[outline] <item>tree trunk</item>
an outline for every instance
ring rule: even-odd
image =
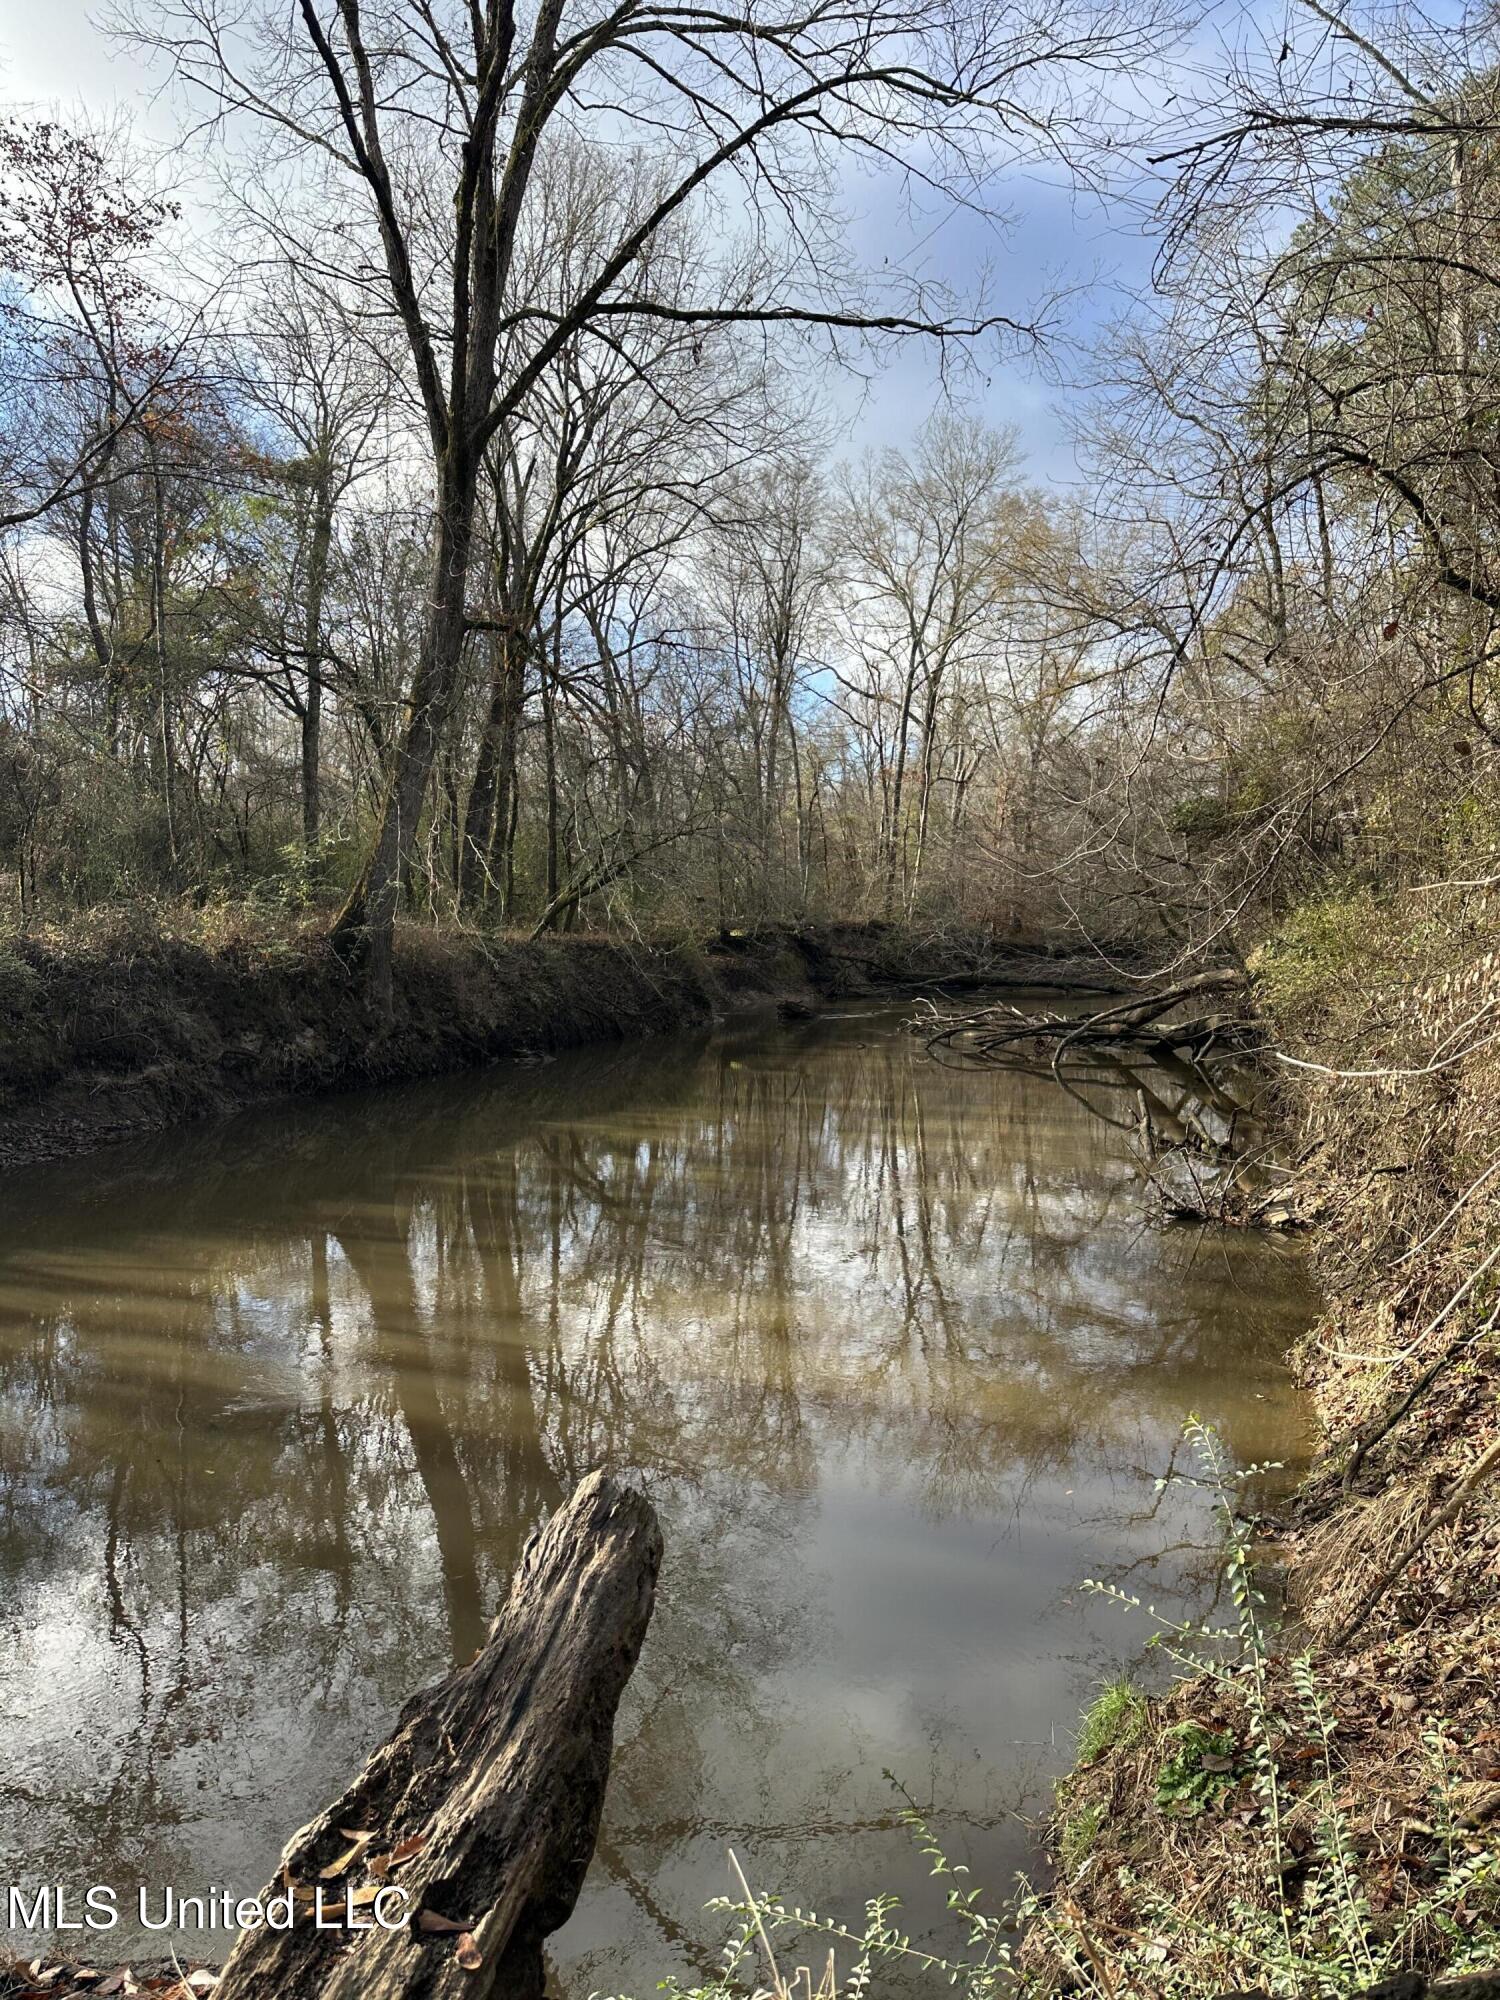
[[[541,2000],[544,1941],[572,1912],[595,1842],[611,1752],[614,1714],[649,1624],[662,1545],[654,1512],[644,1497],[595,1471],[529,1543],[488,1641],[472,1661],[409,1702],[396,1729],[340,1799],[291,1839],[268,1897],[305,1885],[292,1928],[244,1930],[224,1967],[215,2000],[501,2000]],[[389,1930],[373,1927],[368,1896],[353,1909],[368,1930],[318,1929],[312,1904],[313,1884],[341,1916],[348,1896],[382,1885],[404,1890],[409,1924]],[[342,1872],[329,1872],[351,1846],[351,1832],[374,1836]],[[420,1842],[403,1864],[394,1856]]]
[[[400,896],[415,857],[420,818],[438,745],[456,689],[465,631],[466,590],[473,535],[477,469],[468,456],[454,449],[440,463],[432,586],[406,728],[400,743],[375,845],[363,872],[332,927],[334,944],[362,964],[372,999],[389,1015],[391,1006],[393,933]]]
[[[153,448],[150,459],[153,500],[153,534],[151,578],[153,634],[159,704],[157,736],[160,755],[163,804],[168,845],[169,881],[174,889],[179,886],[180,864],[177,819],[176,772],[177,751],[174,732],[166,629],[165,550],[166,532],[162,474]]]
[[[554,681],[544,667],[542,687],[546,795],[545,903],[550,908],[558,896],[561,877],[559,812]]]
[[[491,856],[502,843],[501,836],[508,822],[515,756],[525,695],[525,645],[518,633],[506,632],[497,637],[489,708],[466,809],[460,886],[462,902],[470,905],[485,900],[492,887]],[[501,871],[502,889],[506,872]]]
[[[893,772],[891,777],[882,871],[883,875],[882,914],[888,918],[896,916],[898,901],[903,894],[905,867],[905,832],[902,822],[910,730],[915,707],[919,664],[914,652],[908,661],[901,702],[897,717]]]
[[[316,844],[320,829],[321,716],[323,681],[321,663],[322,620],[333,519],[332,498],[325,469],[319,481],[309,545],[304,631],[304,649],[306,665],[306,690],[301,722],[301,781],[304,848],[310,855]]]

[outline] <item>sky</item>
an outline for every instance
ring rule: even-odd
[[[993,358],[963,380],[962,395],[985,421],[1018,429],[1031,481],[1063,489],[1079,478],[1062,413],[1082,352],[1117,310],[1127,294],[1148,284],[1153,246],[1134,218],[1033,169],[1016,169],[1006,179],[1005,198],[1013,221],[1003,232],[961,212],[948,218],[924,246],[923,255],[937,275],[959,278],[981,263],[990,266],[995,307],[1022,317],[1054,285],[1071,291],[1047,371],[1022,356]],[[68,117],[81,109],[95,118],[123,111],[146,138],[167,142],[176,128],[176,112],[134,53],[112,41],[96,24],[98,7],[80,0],[0,0],[0,107]],[[943,394],[937,358],[929,344],[909,340],[872,382],[832,379],[823,384],[842,450],[905,446]],[[878,182],[856,189],[852,232],[855,248],[870,255],[891,241],[893,205]]]

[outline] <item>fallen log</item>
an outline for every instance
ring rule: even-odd
[[[1070,1052],[1088,1053],[1089,1049],[1135,1047],[1157,1056],[1190,1050],[1200,1062],[1215,1045],[1229,1046],[1246,1032],[1248,1023],[1239,1015],[1216,1013],[1173,1022],[1164,1019],[1186,1001],[1215,992],[1242,993],[1248,983],[1238,968],[1211,969],[1092,1013],[1024,1012],[1004,1003],[968,1012],[943,1015],[930,1007],[910,1023],[932,1053],[947,1049],[971,1064],[1011,1064],[1026,1047],[1050,1048],[1054,1070]]]
[[[611,1754],[614,1715],[649,1623],[663,1544],[650,1502],[605,1473],[595,1471],[529,1542],[487,1642],[472,1661],[408,1702],[395,1729],[339,1800],[291,1838],[266,1897],[294,1897],[291,1926],[243,1930],[223,1969],[214,2000],[541,2000],[544,1941],[572,1912],[594,1847]],[[345,1927],[319,1928],[319,1895],[324,1911]],[[401,1927],[379,1928],[377,1910]]]

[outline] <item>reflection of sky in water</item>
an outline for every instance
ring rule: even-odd
[[[997,1889],[1028,1854],[1014,1808],[1036,1803],[1094,1680],[1140,1645],[1144,1630],[1075,1592],[1084,1575],[1114,1575],[1163,1605],[1202,1593],[1205,1508],[1152,1490],[1186,1410],[1218,1420],[1239,1460],[1286,1456],[1297,1415],[1276,1358],[1308,1310],[1297,1265],[1274,1244],[1142,1227],[1120,1138],[1044,1081],[941,1070],[897,1032],[895,1015],[610,1051],[250,1118],[34,1175],[13,1187],[0,1245],[0,1822],[13,1879],[260,1887],[285,1836],[344,1781],[413,1686],[476,1644],[525,1533],[585,1469],[602,1460],[638,1470],[662,1509],[668,1549],[657,1620],[626,1702],[599,1861],[556,1959],[567,1999],[692,1970],[718,1943],[701,1904],[725,1886],[724,1847],[801,1903],[846,1911],[878,1888],[912,1892],[919,1925],[927,1871],[893,1827],[892,1769]]]

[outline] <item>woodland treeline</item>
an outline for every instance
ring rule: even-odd
[[[646,0],[542,0],[533,10],[392,0],[226,11],[214,0],[173,0],[114,23],[175,94],[182,144],[157,154],[128,131],[14,115],[1,131],[0,871],[22,923],[125,899],[238,897],[327,911],[336,939],[380,972],[397,916],[526,929],[864,915],[1209,945],[1338,885],[1486,879],[1493,850],[1496,610],[1500,608],[1500,191],[1494,25],[1297,2],[1269,40],[1151,8],[930,0],[653,6]],[[1005,270],[942,283],[915,253],[861,265],[845,224],[862,182],[930,222],[1014,198],[1018,165],[1089,180],[1159,245],[1154,283],[1081,358],[1060,303],[1010,296]],[[997,348],[1051,365],[1077,437],[1078,487],[1043,491],[981,393]],[[912,342],[943,363],[947,389],[909,446],[858,455],[845,445],[858,382],[878,402],[884,362]]]

